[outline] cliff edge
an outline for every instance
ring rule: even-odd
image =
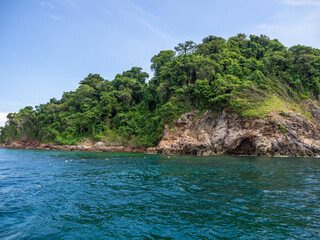
[[[215,115],[210,111],[206,111],[202,114],[197,110],[184,114],[171,126],[166,125],[163,137],[156,148],[148,148],[149,152],[161,154],[182,154],[205,155],[247,155],[270,156],[305,156],[314,157],[320,155],[320,139],[319,135],[320,125],[320,109],[316,104],[310,101],[307,105],[308,111],[311,115],[309,120],[305,116],[292,112],[284,113],[271,113],[266,117],[261,119],[257,118],[244,118],[234,113],[228,113],[225,111]]]

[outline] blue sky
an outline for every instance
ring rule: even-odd
[[[179,43],[190,40],[200,43],[203,38],[209,35],[214,35],[227,38],[240,33],[260,35],[265,34],[272,38],[277,38],[287,46],[299,44],[320,48],[320,0],[166,0],[27,0],[0,0],[0,113],[14,112],[27,105],[33,106],[46,102],[52,97],[60,98],[63,92],[76,89],[80,81],[90,73],[98,73],[103,77],[110,80],[117,74],[136,66],[141,67],[150,74],[150,59],[161,50],[172,49]],[[3,123],[3,114],[0,114],[0,127]]]

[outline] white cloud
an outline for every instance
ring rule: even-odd
[[[284,3],[295,6],[320,6],[320,0],[284,0]]]
[[[0,115],[0,127],[4,126],[6,121],[7,121],[7,118],[6,117],[8,113],[5,113],[1,112]]]
[[[49,8],[54,9],[55,7],[56,6],[52,3],[47,1],[40,1],[40,5],[45,8]]]

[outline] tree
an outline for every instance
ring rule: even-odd
[[[99,85],[105,81],[99,74],[94,74],[90,73],[85,79],[80,82],[80,85],[87,85],[95,89],[97,89]]]
[[[202,55],[209,55],[217,53],[220,53],[223,49],[224,43],[225,45],[226,40],[220,37],[212,36],[214,35],[209,35],[209,36],[203,39],[203,43],[198,45],[197,49],[197,53],[201,54]]]
[[[146,79],[150,76],[145,72],[142,72],[142,68],[138,67],[132,67],[130,70],[126,71],[125,70],[122,74],[123,77],[127,77],[136,79],[139,83],[144,84],[145,84]]]
[[[184,43],[179,43],[177,47],[174,48],[178,54],[184,54],[184,55],[188,53],[193,53],[196,49],[197,45],[192,41],[187,41]]]
[[[158,76],[160,72],[161,67],[165,65],[165,63],[169,62],[170,61],[174,58],[175,54],[175,52],[171,50],[167,50],[165,51],[159,51],[161,52],[153,57],[152,57],[151,61],[152,63],[151,68],[154,72],[155,70],[155,76]]]

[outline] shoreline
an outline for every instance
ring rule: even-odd
[[[34,144],[25,145],[20,143],[14,142],[10,144],[0,144],[0,148],[13,149],[37,150],[61,151],[67,151],[88,152],[117,152],[138,153],[148,153],[148,148],[138,147],[111,146],[109,147],[98,145],[96,144],[92,146],[84,145],[64,145],[42,144],[38,144],[34,145]]]
[[[215,156],[223,156],[246,157],[256,157],[279,158],[287,158],[291,157],[296,158],[320,158],[320,155],[310,156],[303,156],[297,155],[293,156],[289,155],[278,155],[280,154],[272,155],[264,155],[250,154],[246,155],[240,154],[241,155],[227,154],[216,154],[200,155],[186,154],[178,151],[174,152],[164,152],[158,151],[156,147],[135,147],[113,146],[108,147],[104,146],[97,146],[75,145],[61,145],[45,144],[41,144],[37,146],[25,146],[21,144],[15,142],[10,144],[0,144],[0,148],[10,149],[33,150],[59,151],[80,152],[105,153],[134,153],[155,154],[167,156],[200,156],[204,157]]]

